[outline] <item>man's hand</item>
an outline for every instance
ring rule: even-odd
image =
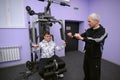
[[[73,36],[71,32],[69,32],[68,34],[67,32],[67,36],[71,38],[73,38]]]
[[[79,33],[75,33],[74,37],[78,39],[83,40],[84,39]]]

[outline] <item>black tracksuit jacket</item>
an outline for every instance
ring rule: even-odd
[[[85,49],[84,47],[85,51],[85,55],[89,56],[87,57],[96,58],[101,58],[102,54],[102,50],[103,48],[104,42],[108,34],[105,29],[104,27],[103,29],[103,26],[99,24],[100,27],[98,29],[94,29],[90,28],[84,33],[80,35],[85,38],[84,39],[83,41],[85,41]]]

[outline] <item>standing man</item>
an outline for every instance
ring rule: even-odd
[[[84,59],[84,65],[83,63],[84,73],[85,77],[84,80],[100,80],[101,64],[102,53],[104,42],[108,34],[106,31],[106,30],[100,23],[99,25],[100,17],[98,14],[94,13],[93,13],[89,15],[88,20],[88,25],[91,27],[85,31],[87,32],[84,32],[84,33],[80,35],[79,33],[75,33],[73,36],[71,32],[70,31],[67,35],[72,38],[73,38],[73,37],[79,40],[81,40],[85,42],[85,46],[84,48],[85,52]]]

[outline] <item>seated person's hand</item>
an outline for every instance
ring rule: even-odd
[[[73,36],[71,32],[69,32],[68,34],[67,32],[67,36],[71,38],[73,38]]]
[[[33,46],[34,48],[38,48],[40,46],[35,44]]]
[[[63,44],[66,48],[66,43],[67,42],[63,41]]]

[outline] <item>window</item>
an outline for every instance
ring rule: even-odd
[[[0,28],[24,28],[25,27],[24,14],[24,0],[0,0]]]

